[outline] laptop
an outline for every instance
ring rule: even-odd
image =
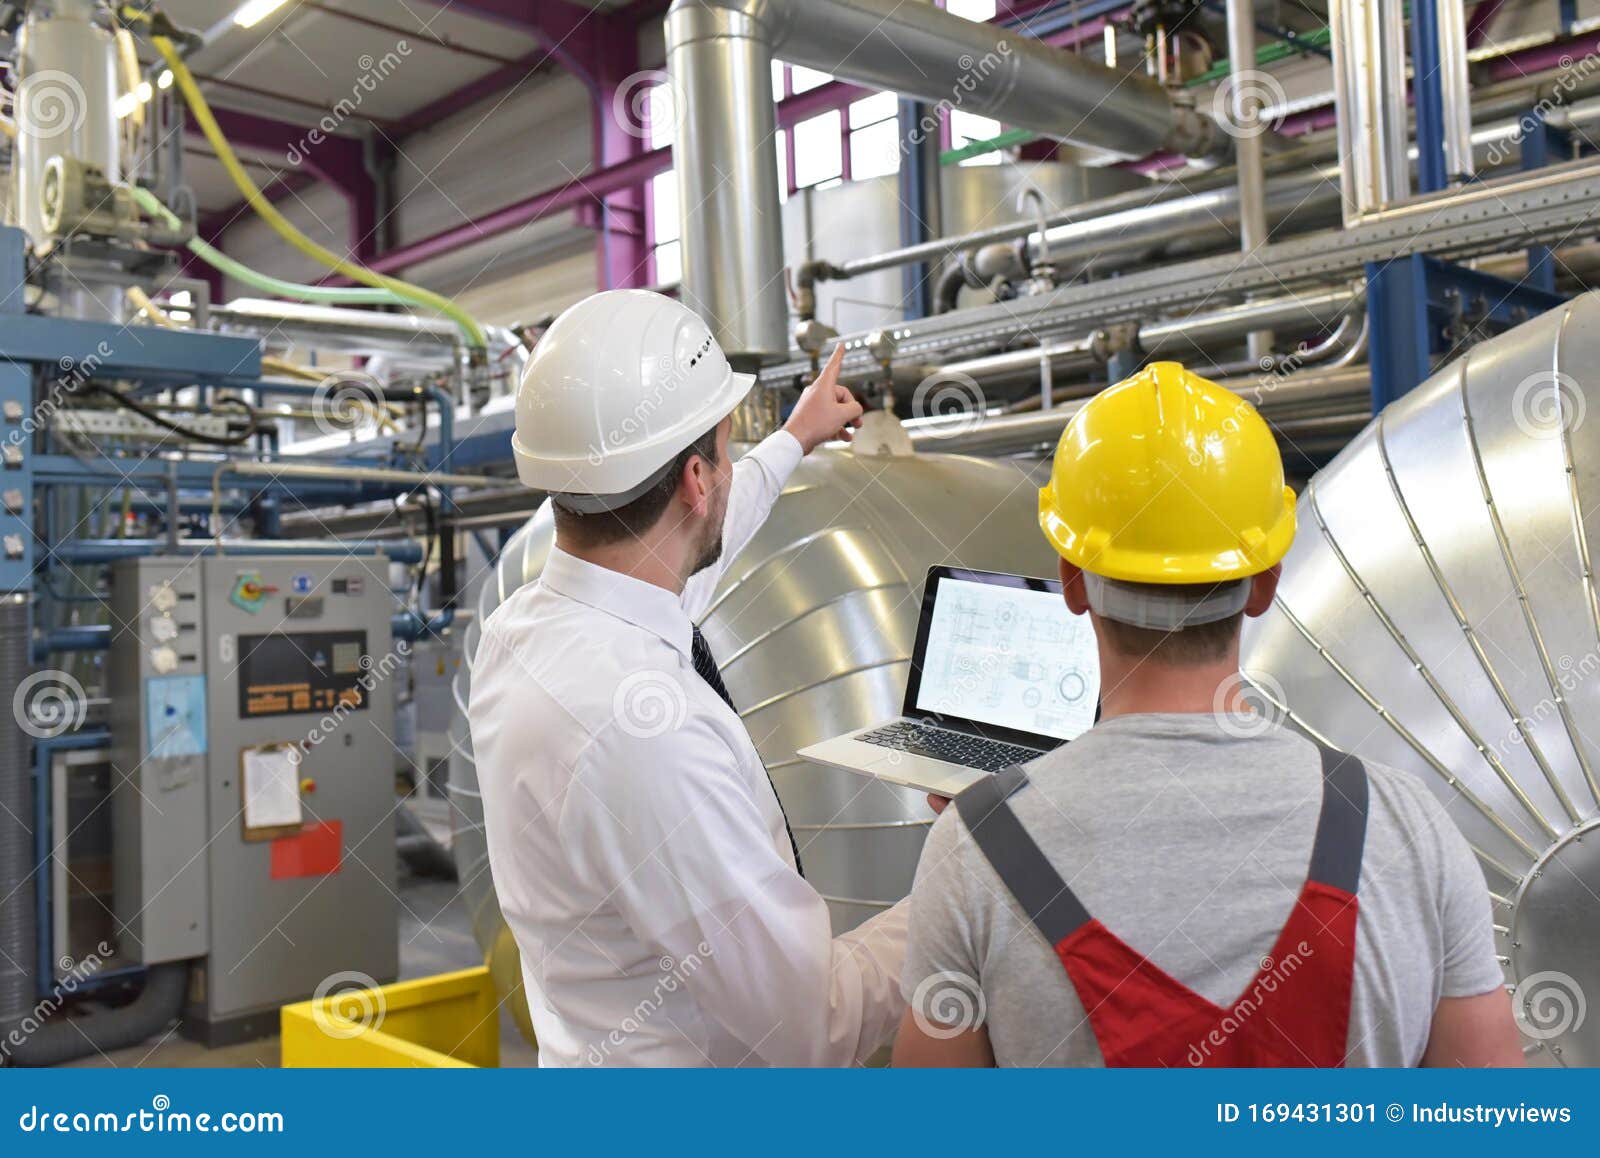
[[[1060,581],[939,566],[929,569],[901,716],[798,750],[800,758],[949,798],[993,772],[1031,760],[1087,731],[1097,719],[1100,684],[1098,653],[1089,616],[1074,616],[1063,602]]]

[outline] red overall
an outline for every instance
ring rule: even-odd
[[[1305,884],[1270,953],[1242,995],[1225,1008],[1207,1000],[1133,950],[1089,914],[1018,821],[1006,799],[1029,783],[1021,768],[1011,768],[981,782],[956,797],[958,811],[987,859],[1058,956],[1082,1003],[1107,1066],[1339,1067],[1346,1056],[1356,943],[1357,897],[1367,813],[1367,777],[1360,761],[1323,748],[1323,800]]]

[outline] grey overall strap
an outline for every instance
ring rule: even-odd
[[[955,797],[957,811],[986,859],[1049,944],[1055,945],[1091,920],[1091,916],[1015,815],[1007,799],[1028,785],[1026,773],[1015,765],[978,782]],[[1368,778],[1363,764],[1356,758],[1319,745],[1323,774],[1323,795],[1307,878],[1354,895],[1359,881],[1368,808]]]
[[[1307,878],[1353,895],[1357,891],[1361,870],[1368,811],[1369,789],[1366,769],[1358,758],[1319,745],[1323,774],[1323,796]]]
[[[1013,766],[984,779],[960,793],[954,800],[958,813],[982,852],[1010,892],[1049,943],[1054,946],[1092,918],[1019,821],[1006,800],[1029,783],[1022,768]]]

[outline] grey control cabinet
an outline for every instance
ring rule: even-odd
[[[201,655],[205,636],[199,560],[151,559],[121,561],[114,569],[111,604],[113,622],[108,677],[110,695],[113,906],[119,935],[118,952],[130,961],[153,964],[203,956],[209,944],[206,847],[208,833],[206,679]]]
[[[311,996],[323,985],[341,987],[393,981],[398,969],[394,775],[394,686],[404,667],[391,639],[388,563],[382,556],[221,557],[163,562],[197,588],[194,646],[179,646],[174,673],[203,672],[203,808],[178,822],[137,809],[138,836],[117,825],[117,869],[122,869],[122,844],[147,848],[154,839],[199,856],[200,888],[191,887],[187,869],[173,877],[185,881],[184,902],[198,939],[185,943],[198,958],[184,1031],[213,1045],[276,1032],[279,1006]],[[246,807],[244,765],[261,751],[292,756],[291,796],[298,800],[298,820],[265,824],[257,795],[254,812]],[[169,663],[141,625],[136,662],[126,656],[130,643],[114,644],[113,662],[142,678],[135,715],[156,721],[169,718],[169,705],[147,703],[178,691],[150,681]],[[159,564],[143,559],[132,570],[134,593],[146,593]],[[150,907],[158,915],[177,910],[163,891]],[[147,878],[137,890],[148,898],[162,885]],[[163,959],[186,955],[165,949]]]

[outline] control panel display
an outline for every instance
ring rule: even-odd
[[[365,710],[368,705],[361,679],[366,669],[367,644],[365,631],[328,631],[239,636],[239,711],[242,719],[342,710]]]

